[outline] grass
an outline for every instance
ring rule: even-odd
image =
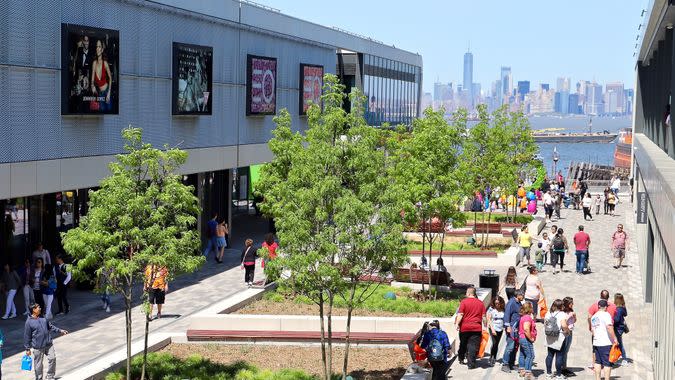
[[[167,353],[149,353],[146,369],[146,378],[150,380],[173,380],[196,379],[231,380],[313,380],[318,379],[300,370],[290,369],[284,369],[277,371],[261,370],[242,361],[227,365],[213,362],[198,355],[193,355],[186,359],[179,359]],[[140,379],[142,362],[142,356],[133,358],[131,379]],[[126,373],[126,368],[122,368],[119,372],[108,374],[105,380],[124,380]]]
[[[466,243],[460,243],[455,242],[451,243],[445,243],[443,247],[443,252],[456,251],[481,251],[482,249],[478,246]],[[508,249],[511,245],[497,244],[492,244],[489,248],[484,250],[500,252]],[[409,241],[407,246],[409,251],[422,251],[422,243],[420,242]],[[440,241],[437,241],[432,244],[432,251],[440,251],[441,247]],[[425,246],[425,252],[428,252],[429,249],[428,242]]]
[[[454,291],[450,292],[439,292],[437,296],[438,300],[425,300],[425,295],[406,287],[398,288],[384,285],[380,285],[370,297],[359,307],[354,310],[363,309],[373,311],[383,311],[401,315],[415,313],[422,313],[437,317],[447,317],[453,315],[458,307],[463,293]],[[302,304],[314,304],[311,300],[305,296],[299,295],[294,296],[278,289],[277,291],[269,292],[264,295],[264,299],[274,302],[283,302],[290,301]],[[343,308],[347,307],[346,301],[340,297],[335,297],[334,307]],[[385,294],[392,292],[397,296],[395,300],[385,298]]]

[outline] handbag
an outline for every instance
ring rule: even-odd
[[[609,359],[609,360],[611,363],[615,363],[621,356],[621,351],[618,345],[618,344],[615,343],[610,350]]]
[[[527,286],[526,283],[527,279],[529,276],[529,275],[524,278],[526,279],[524,279],[522,284],[519,289],[521,292],[525,293],[526,287]]]
[[[548,310],[547,305],[545,298],[542,297],[538,302],[539,310],[539,318],[544,318]]]
[[[32,370],[32,366],[33,360],[31,356],[27,355],[24,354],[21,361],[21,370],[27,371],[31,371]]]
[[[482,358],[484,354],[490,335],[487,330],[483,330],[482,333],[481,341],[479,347],[478,354],[477,358]]]
[[[626,334],[630,332],[628,324],[624,322],[624,329],[623,329]]]

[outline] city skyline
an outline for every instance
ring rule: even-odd
[[[421,54],[424,60],[423,92],[433,92],[434,82],[464,84],[463,62],[462,57],[468,50],[473,54],[472,82],[480,85],[485,92],[499,75],[501,66],[511,67],[513,83],[519,80],[530,80],[533,89],[542,83],[553,84],[558,76],[569,77],[602,83],[623,82],[628,87],[633,87],[634,75],[633,55],[639,25],[644,22],[640,12],[647,7],[647,0],[588,1],[576,0],[560,3],[553,3],[528,0],[517,4],[479,0],[468,2],[452,2],[428,1],[417,3],[412,8],[408,2],[393,1],[384,6],[379,2],[359,2],[346,0],[343,5],[327,13],[310,0],[257,0],[262,4],[276,8],[286,14],[330,27],[337,25],[352,32],[368,36],[403,49]],[[404,21],[396,28],[390,28],[392,19]]]

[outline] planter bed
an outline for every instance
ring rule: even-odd
[[[443,250],[443,256],[469,256],[492,257],[497,257],[498,253],[495,251],[489,250],[461,251],[447,251]],[[423,255],[421,250],[409,250],[408,255],[419,256]],[[440,255],[440,251],[431,251],[432,258]],[[430,251],[425,251],[424,254],[428,256]]]

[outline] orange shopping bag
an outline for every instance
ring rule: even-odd
[[[539,318],[544,318],[548,310],[547,305],[545,298],[542,297],[538,302],[539,310]]]
[[[490,335],[488,331],[483,330],[482,333],[482,338],[480,344],[478,353],[477,358],[482,358],[484,354]]]
[[[619,344],[614,344],[611,349],[610,352],[609,356],[609,360],[611,363],[615,363],[621,356],[621,351],[618,345]]]

